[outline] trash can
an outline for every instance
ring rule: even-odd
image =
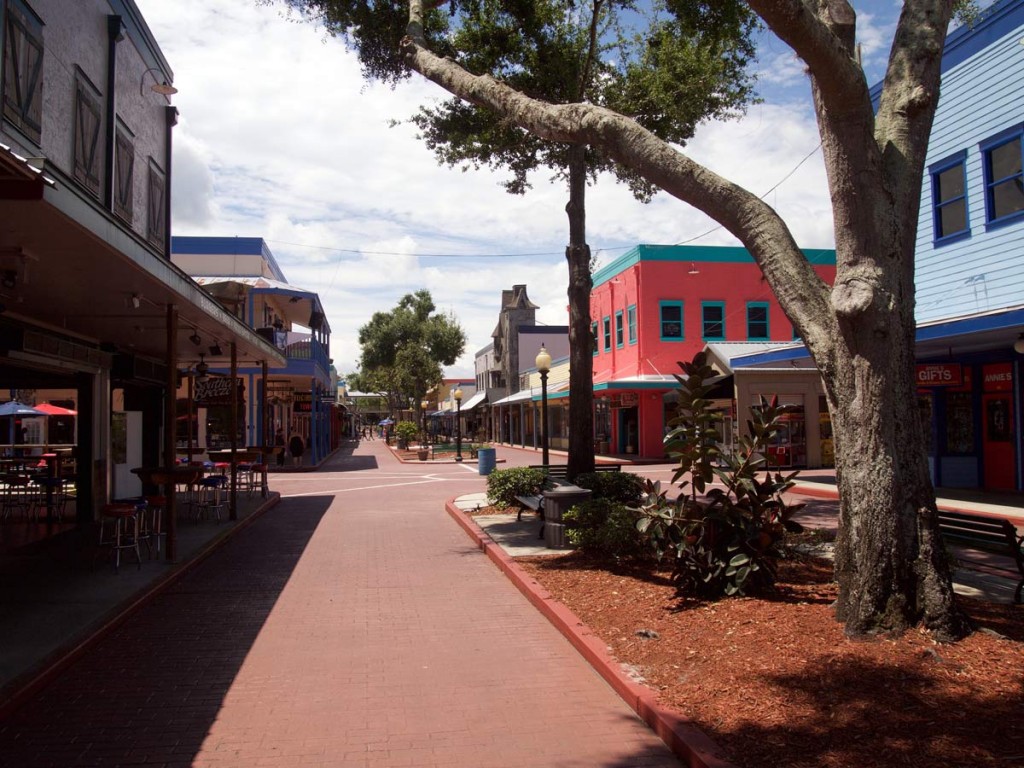
[[[492,447],[488,448],[478,448],[478,470],[480,475],[488,475],[494,470],[496,463],[496,449]]]

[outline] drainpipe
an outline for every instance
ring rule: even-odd
[[[171,257],[171,214],[172,180],[172,129],[177,124],[178,110],[173,106],[167,106],[165,114],[166,123],[165,134],[165,199],[164,203],[165,213],[165,228],[164,257],[169,261]]]
[[[104,139],[104,173],[103,204],[106,210],[113,211],[114,175],[114,155],[116,128],[116,78],[117,44],[126,37],[121,15],[108,15],[108,41],[106,97],[106,129]]]

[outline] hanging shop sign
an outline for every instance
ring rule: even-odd
[[[293,413],[312,413],[312,398],[310,392],[295,392],[293,395]]]
[[[242,379],[238,378],[233,380],[229,377],[210,377],[196,381],[195,388],[194,400],[197,405],[207,406],[216,405],[230,405],[232,394],[232,381],[234,381],[237,391],[238,403],[244,402],[244,384]]]
[[[610,397],[610,404],[611,408],[629,408],[637,406],[638,402],[638,394],[635,392],[623,392],[614,394]]]
[[[936,363],[932,364],[916,364],[916,378],[918,387],[936,387],[959,386],[963,383],[963,378],[961,365],[956,363]]]

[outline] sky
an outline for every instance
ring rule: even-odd
[[[417,75],[395,88],[363,80],[355,55],[316,26],[288,17],[281,6],[256,5],[255,0],[135,0],[173,71],[178,93],[170,98],[181,114],[173,135],[173,235],[264,237],[290,283],[319,294],[331,328],[331,354],[340,375],[358,369],[358,330],[377,312],[392,309],[403,295],[426,288],[440,311],[453,314],[468,335],[465,353],[445,375],[472,378],[475,352],[491,342],[503,290],[525,283],[540,324],[567,325],[566,186],[543,171],[532,176],[533,189],[521,198],[504,192],[501,171],[441,167],[407,120],[419,107],[447,99],[448,93]],[[824,170],[803,66],[783,43],[766,33],[760,39],[757,73],[760,102],[736,120],[704,123],[684,149],[689,156],[764,198],[784,216],[801,247],[833,247],[832,221]],[[734,238],[701,213],[662,192],[646,205],[636,202],[626,188],[603,176],[587,192],[587,239],[600,267],[639,243],[736,245]],[[899,6],[898,0],[854,1],[864,65],[872,81],[881,78]]]

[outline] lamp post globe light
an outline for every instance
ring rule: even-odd
[[[461,403],[463,395],[461,388],[456,388],[453,394],[457,407],[457,413],[455,429],[456,431],[456,454],[455,461],[460,462],[464,461],[461,452]]]
[[[549,427],[547,393],[547,380],[552,358],[543,344],[535,359],[536,368],[541,377],[542,401],[542,430],[541,434],[542,452],[542,462],[546,467],[549,463]]]

